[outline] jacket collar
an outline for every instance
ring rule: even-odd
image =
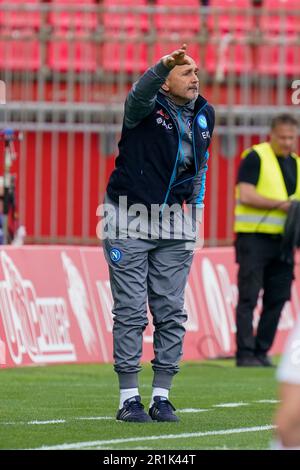
[[[207,101],[203,96],[199,95],[198,96],[194,105],[194,114],[198,114],[197,113],[207,102]],[[159,91],[157,95],[157,97],[162,104],[166,107],[168,108],[169,105],[166,97],[165,94],[160,91]]]

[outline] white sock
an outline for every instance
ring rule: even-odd
[[[152,406],[154,402],[154,398],[155,396],[159,396],[168,399],[169,397],[169,390],[164,388],[154,387],[152,393],[152,395],[150,403],[150,407]]]
[[[120,398],[119,409],[123,408],[124,401],[135,396],[139,395],[139,393],[138,388],[132,388],[128,389],[120,389]]]

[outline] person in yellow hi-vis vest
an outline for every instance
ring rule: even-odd
[[[236,234],[236,258],[239,265],[238,280],[239,295],[236,318],[237,322],[237,339],[236,362],[237,366],[273,366],[267,354],[274,340],[281,312],[285,303],[290,297],[294,266],[293,262],[288,262],[281,257],[281,246],[286,218],[292,199],[300,199],[300,159],[294,152],[297,143],[298,131],[298,121],[290,114],[283,114],[274,118],[271,125],[270,140],[253,146],[243,152],[237,180],[234,230]],[[257,303],[259,292],[263,288],[263,307],[255,336],[253,330],[253,313]]]

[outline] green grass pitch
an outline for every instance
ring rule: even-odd
[[[180,422],[171,424],[167,423],[154,423],[141,424],[115,422],[115,416],[119,402],[117,378],[110,365],[66,365],[9,369],[0,369],[0,449],[34,449],[42,447],[60,449],[149,449],[154,450],[177,449],[268,449],[272,434],[272,422],[277,402],[277,384],[275,378],[275,369],[267,368],[236,368],[232,360],[213,360],[200,362],[182,362],[180,373],[175,377],[170,399],[176,407]],[[143,370],[140,375],[140,391],[144,405],[148,408],[151,392],[152,371],[149,365],[143,365]]]

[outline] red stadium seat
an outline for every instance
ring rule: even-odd
[[[106,41],[103,46],[103,70],[110,72],[115,72],[124,71],[129,73],[136,72],[144,72],[148,67],[147,52],[147,48],[146,44],[129,42],[123,43]]]
[[[0,69],[8,69],[16,71],[31,70],[38,70],[41,65],[41,59],[40,46],[38,41],[30,39],[27,40],[24,39],[20,40],[0,40]]]
[[[57,41],[56,39],[48,45],[48,58],[47,62],[49,67],[53,70],[64,71],[70,70],[83,71],[95,71],[97,67],[96,45],[93,43],[82,38],[78,37],[78,33],[76,33],[76,40],[68,40],[66,34],[66,33],[59,31],[55,33],[57,36]]]
[[[114,10],[103,12],[103,24],[106,31],[111,30],[121,32],[119,31],[132,32],[139,32],[148,30],[149,26],[149,22],[148,17],[146,13],[141,13],[134,7],[141,6],[148,6],[147,0],[103,0],[103,7],[108,8],[113,7],[114,9],[120,7],[126,7],[130,8],[131,12],[113,11]]]
[[[39,28],[41,24],[41,14],[38,9],[36,10],[31,9],[23,10],[19,7],[24,7],[27,5],[31,5],[39,7],[41,0],[10,0],[10,3],[6,0],[0,0],[0,24],[6,27],[11,29],[28,28]],[[14,6],[16,8],[7,10],[2,9],[5,4],[10,6],[10,7]]]
[[[204,69],[209,73],[213,73],[218,72],[222,74],[228,74],[229,72],[242,73],[249,73],[252,69],[252,61],[249,46],[245,46],[244,44],[228,44],[221,48],[220,43],[203,45],[192,43],[188,43],[188,53],[195,61],[198,64],[200,71]],[[154,49],[154,60],[156,61],[164,55],[174,50],[179,46],[175,43],[162,43],[164,42],[155,44]]]
[[[168,7],[169,11],[163,12],[159,12],[155,14],[155,25],[158,31],[162,31],[168,33],[172,32],[179,33],[183,33],[186,35],[191,35],[200,30],[200,19],[199,14],[191,13],[187,11],[187,7],[195,8],[199,8],[199,0],[189,0],[188,2],[184,0],[156,0],[156,6],[161,7]],[[174,11],[174,7],[185,7],[185,12],[179,13]]]
[[[277,76],[281,73],[288,76],[293,76],[298,79],[300,75],[300,46],[284,46],[286,47],[275,45],[265,45],[260,47],[258,53],[258,60],[257,69],[260,74],[267,74]]]
[[[299,33],[300,29],[300,4],[299,0],[265,0],[264,5],[265,11],[269,13],[262,17],[261,27],[263,31],[276,33],[280,32],[291,33]]]
[[[59,10],[54,11],[50,13],[49,18],[50,24],[57,28],[80,29],[95,29],[97,26],[97,16],[96,12],[80,10],[81,7],[88,6],[96,5],[96,0],[52,0],[52,5],[56,6],[65,7],[65,9]],[[77,10],[71,9],[68,10],[68,7],[77,7]]]
[[[248,13],[250,12],[251,0],[210,0],[209,7],[216,7],[224,9],[223,13],[215,13],[209,16],[208,21],[208,25],[211,30],[224,32],[231,31],[250,31],[252,27],[252,16]],[[237,12],[236,8],[240,9],[243,8],[245,12]]]
[[[220,44],[211,44],[203,45],[192,43],[188,43],[188,53],[195,61],[198,65],[200,70],[205,70],[209,73],[216,73],[217,71],[221,74],[228,74],[229,72],[233,72],[237,74],[251,72],[252,68],[252,61],[250,47],[243,44],[227,44],[224,49],[220,49]],[[174,50],[179,46],[173,42],[171,43],[157,43],[154,47],[154,61],[158,61],[162,56]]]
[[[217,73],[222,76],[232,72],[236,74],[247,73],[251,72],[252,68],[252,59],[250,47],[243,44],[235,43],[237,44],[229,44],[223,48],[219,45],[210,44],[206,46],[206,61],[203,65],[209,73]]]

